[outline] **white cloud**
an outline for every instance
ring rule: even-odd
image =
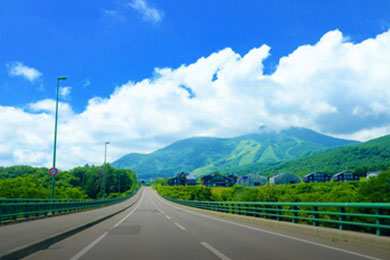
[[[82,84],[82,88],[83,86],[84,88],[90,86],[91,84],[91,82],[88,78],[84,80]]]
[[[155,68],[155,77],[137,82],[129,82],[120,86],[107,98],[92,98],[83,113],[74,113],[68,103],[60,103],[58,167],[66,168],[89,163],[101,164],[103,160],[104,142],[110,140],[109,153],[110,162],[129,152],[149,152],[179,139],[195,136],[213,136],[228,137],[255,132],[261,124],[277,129],[293,126],[305,127],[336,136],[361,140],[367,140],[390,132],[390,73],[390,31],[359,43],[353,43],[344,38],[338,30],[326,33],[316,44],[301,46],[289,55],[281,59],[275,73],[264,76],[262,61],[268,57],[271,48],[265,45],[252,49],[244,57],[227,48],[200,59],[193,63],[175,68]],[[50,166],[52,147],[54,100],[43,100],[26,106],[25,110],[0,106],[0,121],[8,123],[0,125],[0,143],[4,144],[0,150],[0,164],[27,163]]]
[[[61,87],[60,90],[60,96],[64,98],[69,97],[69,96],[71,92],[71,87],[69,86],[64,86],[66,87]]]
[[[134,0],[128,4],[129,6],[140,13],[145,21],[156,23],[162,21],[164,14],[165,13],[161,10],[150,6],[149,5],[145,0]]]
[[[112,18],[119,21],[124,21],[125,19],[124,15],[118,10],[103,9],[102,12],[104,16]]]
[[[7,64],[9,76],[21,76],[30,81],[31,82],[35,81],[37,79],[42,76],[42,73],[40,72],[36,69],[31,67],[26,66],[21,62],[11,62]]]

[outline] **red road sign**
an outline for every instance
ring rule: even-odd
[[[58,173],[58,169],[54,167],[49,169],[49,174],[52,176],[56,176]]]

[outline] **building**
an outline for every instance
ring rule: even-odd
[[[194,185],[198,184],[198,183],[195,176],[191,174],[187,174],[189,175],[186,175],[186,184],[189,185]]]
[[[168,179],[168,180],[167,184],[170,186],[179,186],[196,185],[197,183],[197,181],[195,176],[191,174],[182,172],[180,173],[178,173],[176,177]]]
[[[239,178],[239,176],[234,174],[231,174],[227,176],[232,179],[234,181],[234,185],[235,183],[236,185]]]
[[[307,174],[302,177],[303,182],[308,183],[328,182],[330,181],[330,176],[324,173],[320,172],[314,172]]]
[[[269,181],[271,185],[288,184],[293,184],[300,183],[301,181],[300,177],[296,175],[289,173],[279,173],[275,175],[271,177],[270,177]]]
[[[232,178],[225,176],[217,174],[208,174],[210,175],[203,176],[202,179],[202,184],[206,186],[217,187],[229,187],[234,186],[235,182]]]
[[[375,177],[383,172],[381,171],[377,171],[375,172],[368,172],[366,176],[367,180],[368,179]]]
[[[361,178],[360,177],[357,173],[355,173],[348,171],[344,171],[337,173],[332,176],[332,180],[339,182],[353,181],[357,181]]]
[[[249,187],[262,186],[267,184],[267,178],[264,177],[257,174],[247,174],[249,175],[239,177],[238,181],[237,182],[238,185],[248,186]]]

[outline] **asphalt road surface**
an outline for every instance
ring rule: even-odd
[[[47,249],[31,255],[26,259],[69,259],[73,260],[82,259],[167,259],[171,260],[208,259],[301,259],[347,260],[366,259],[390,259],[390,255],[382,254],[375,254],[371,251],[367,253],[328,245],[295,236],[286,235],[233,222],[177,207],[163,200],[151,188],[143,188],[141,197],[135,206],[113,218],[56,244]]]

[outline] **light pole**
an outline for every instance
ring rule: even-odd
[[[106,187],[105,172],[106,172],[105,167],[103,170],[103,198],[107,197],[106,196]],[[105,144],[105,148],[104,161],[104,168],[105,166],[107,162],[107,145],[111,143],[106,141]]]
[[[57,137],[57,130],[58,112],[59,94],[60,81],[62,80],[66,80],[68,78],[64,76],[57,78],[57,83],[56,102],[55,123],[54,136],[54,141],[53,160],[53,168],[55,168],[56,164],[56,155]],[[51,198],[53,201],[54,197],[54,189],[55,185],[54,181],[54,177],[52,174],[51,179]]]

